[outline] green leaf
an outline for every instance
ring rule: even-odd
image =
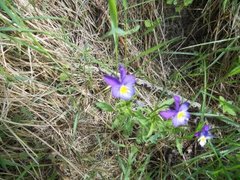
[[[173,5],[174,0],[167,0],[167,4],[171,5],[172,3]]]
[[[236,113],[234,108],[232,104],[233,104],[232,101],[226,101],[224,97],[220,96],[219,99],[220,106],[222,109],[224,114],[225,113],[226,113],[233,116],[236,116]]]
[[[24,119],[32,120],[34,118],[34,114],[26,107],[21,107],[20,109],[23,116],[24,117],[26,118]]]
[[[0,64],[0,75],[2,75],[4,79],[8,82],[11,82],[15,80],[14,76],[13,76],[6,71],[5,70]]]
[[[203,127],[205,123],[204,121],[200,121],[198,124],[196,129],[195,132],[201,131],[201,130]]]
[[[111,23],[114,28],[117,28],[118,26],[118,18],[117,9],[117,5],[116,0],[109,0],[109,9],[110,13]]]
[[[124,10],[127,10],[128,6],[127,0],[123,0],[123,4]]]
[[[73,131],[73,135],[75,135],[77,128],[77,127],[79,120],[79,115],[80,115],[78,112],[74,118]]]
[[[103,102],[97,102],[96,105],[98,108],[104,111],[110,112],[114,111],[114,110],[110,104]]]
[[[188,5],[192,4],[193,0],[184,0],[184,6],[188,6]]]
[[[113,121],[112,126],[112,128],[115,129],[120,126],[121,122],[121,119],[117,118]]]
[[[141,126],[145,126],[144,127],[148,124],[148,119],[146,118],[136,118],[139,123],[140,121]]]
[[[178,4],[177,0],[174,0],[173,3],[175,6]]]
[[[116,27],[118,28],[112,28],[111,31],[108,32],[102,37],[103,39],[112,35],[114,36],[115,34],[119,36],[123,36],[130,35],[138,31],[139,31],[140,27],[138,24],[137,26],[136,26],[133,28],[127,31],[124,31],[123,29]]]
[[[5,168],[3,169],[7,170],[7,166],[14,166],[12,167],[16,166],[20,166],[20,164],[14,162],[4,158],[3,156],[0,156],[0,167]]]
[[[166,48],[166,47],[172,43],[177,41],[178,39],[179,38],[174,38],[166,42],[161,42],[153,47],[150,48],[144,51],[143,51],[137,55],[136,59],[138,59],[144,56],[146,56],[150,54],[151,53],[153,53],[159,50],[161,51],[161,50]]]
[[[149,136],[151,137],[147,140],[154,144],[156,144],[158,139],[159,139],[160,135],[158,134],[154,134],[156,135]]]
[[[148,137],[150,137],[155,129],[155,125],[154,122],[152,122],[148,133],[147,136]]]
[[[117,143],[117,142],[111,140],[112,144],[119,148],[123,147],[124,149],[126,146],[127,145]]]
[[[64,72],[62,72],[59,77],[60,81],[66,81],[70,79],[70,75],[68,73]]]
[[[163,107],[160,109],[170,108],[168,107],[174,103],[174,102],[173,98],[169,98],[171,99],[163,100],[165,101],[161,102],[160,107]]]
[[[9,8],[10,2],[9,5],[7,1],[3,1],[1,0],[0,3],[0,7],[4,12],[8,14],[8,16],[12,19],[12,23],[13,22],[20,26],[24,26],[24,23],[21,19],[17,14],[17,13],[13,11],[14,10]]]
[[[131,164],[133,163],[131,162],[134,162],[136,156],[134,155],[138,152],[138,148],[137,147],[133,145],[132,147],[131,145],[131,150],[130,154],[128,158],[128,163]]]
[[[240,65],[236,67],[229,72],[228,76],[233,76],[239,74],[240,74]]]
[[[226,5],[227,7],[228,0],[223,0],[223,9],[225,12],[226,9]]]
[[[148,19],[144,21],[145,28],[146,26],[148,28],[153,26],[153,22],[150,20]]]
[[[235,112],[233,108],[232,110],[232,108],[228,106],[224,106],[223,110],[224,114],[225,112],[233,116],[236,116],[236,112]]]
[[[125,31],[119,28],[117,30],[118,35],[121,36],[131,35],[132,34],[139,31],[140,27],[140,25],[136,25],[135,27],[127,31]],[[120,29],[120,33],[119,31]]]
[[[238,128],[239,130],[240,128],[240,124],[237,122],[236,122],[233,120],[227,117],[222,115],[219,115],[208,113],[203,114],[206,116],[204,117],[208,117],[220,119],[222,121],[228,124]],[[192,115],[201,116],[202,113],[191,113]]]
[[[123,135],[126,137],[128,137],[132,134],[133,130],[133,124],[134,124],[132,119],[130,118],[126,118],[128,119],[124,121],[123,128]]]
[[[178,150],[178,151],[182,156],[183,154],[183,150],[182,152],[183,147],[183,143],[182,140],[181,140],[177,138],[176,141],[176,146]]]

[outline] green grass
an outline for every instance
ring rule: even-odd
[[[240,78],[239,9],[240,5],[237,0],[208,1],[204,4],[196,1],[188,5],[183,1],[174,5],[168,5],[166,1],[121,1],[112,0],[99,2],[63,1],[48,4],[29,1],[0,1],[0,109],[0,179],[57,179],[61,178],[100,179],[234,179],[239,178],[240,148],[239,135],[240,123],[239,119],[240,105],[239,86]],[[116,74],[119,62],[124,64],[128,71],[138,77],[137,92],[134,101],[126,103],[112,98],[110,90],[103,81],[102,76],[106,74]],[[158,116],[158,112],[172,104],[172,94],[177,94],[193,103],[190,110],[192,116],[188,127],[173,128],[171,121],[164,121]],[[204,148],[200,148],[194,135],[195,131],[200,130],[205,122],[211,124],[214,137]],[[143,103],[145,107],[138,107],[138,103]],[[182,12],[176,12],[175,7]]]

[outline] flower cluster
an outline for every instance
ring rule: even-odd
[[[199,143],[202,147],[206,144],[208,138],[209,139],[213,138],[213,135],[208,131],[210,130],[210,126],[208,125],[204,125],[201,131],[195,133],[195,136],[200,138],[198,139]]]
[[[189,114],[188,109],[190,104],[187,102],[183,102],[185,103],[180,104],[180,97],[178,96],[174,96],[175,107],[165,111],[162,111],[159,113],[162,118],[167,119],[172,119],[172,122],[175,127],[177,127],[183,125],[187,125],[188,121],[190,117],[190,112]]]
[[[127,72],[125,68],[121,65],[119,67],[119,72],[120,76],[119,78],[114,76],[106,75],[104,76],[104,80],[111,88],[112,96],[116,98],[119,98],[125,100],[130,100],[133,96],[135,94],[135,90],[134,86],[136,82],[136,78],[132,75],[127,75]],[[172,119],[173,126],[176,127],[183,126],[187,125],[190,118],[190,114],[188,111],[190,104],[187,102],[181,103],[181,100],[179,96],[174,96],[174,106],[166,110],[162,111],[160,111],[159,115],[164,119],[169,120],[167,119]],[[213,137],[211,133],[209,132],[210,130],[210,126],[208,125],[204,125],[201,131],[195,133],[195,137],[199,137],[198,138],[199,145],[203,147],[206,144],[207,140],[212,138]]]
[[[134,85],[135,85],[136,80],[134,76],[132,75],[127,75],[127,72],[125,68],[121,65],[119,67],[120,78],[118,78],[114,76],[105,75],[104,77],[104,81],[110,86],[111,86],[111,89],[113,97],[118,98],[125,100],[130,100],[135,93]]]
[[[173,96],[175,104],[174,108],[171,108],[167,110],[163,111],[162,111],[159,113],[162,118],[165,119],[172,119],[173,126],[175,127],[187,125],[188,122],[190,118],[190,114],[188,111],[188,109],[190,105],[188,102],[180,103],[180,97],[178,96]],[[210,126],[205,124],[201,131],[195,133],[195,137],[199,137],[198,141],[199,141],[200,146],[202,146],[202,147],[206,144],[207,140],[212,138],[213,137],[209,131],[210,130]]]

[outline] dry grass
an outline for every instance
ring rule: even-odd
[[[99,113],[94,107],[94,102],[102,96],[97,94],[103,87],[99,83],[100,75],[95,73],[93,69],[86,69],[85,65],[92,64],[92,60],[97,62],[96,58],[101,59],[107,55],[103,45],[99,40],[99,35],[93,30],[95,25],[85,22],[94,22],[91,18],[89,11],[90,5],[82,3],[58,1],[52,2],[48,4],[44,1],[33,6],[27,1],[15,1],[20,18],[43,17],[42,19],[35,19],[25,21],[27,27],[35,30],[39,30],[40,33],[32,33],[34,39],[38,41],[47,53],[46,55],[38,51],[17,43],[8,39],[1,41],[1,65],[4,73],[1,76],[1,108],[2,110],[1,121],[9,130],[8,137],[16,136],[20,143],[14,143],[12,153],[16,154],[24,148],[37,164],[39,156],[38,142],[44,147],[43,152],[48,153],[42,163],[50,163],[63,177],[83,177],[97,168],[102,175],[106,177],[111,177],[118,169],[113,157],[113,155],[108,155],[107,150],[99,147],[100,140],[105,136],[109,136],[104,127],[107,120],[99,118]],[[8,35],[34,46],[35,45],[28,33],[15,32]],[[33,178],[45,179],[53,172],[46,169]],[[76,118],[80,121],[76,134],[73,134],[73,124]],[[61,73],[67,74],[68,78],[64,81],[60,81]],[[4,14],[0,14],[6,19],[10,21],[9,17]],[[26,165],[32,161],[30,159],[26,162],[21,162]],[[47,17],[62,17],[60,20]],[[32,140],[37,143],[31,143]]]

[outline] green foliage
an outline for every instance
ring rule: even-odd
[[[12,167],[19,166],[21,165],[19,164],[18,164],[10,160],[9,161],[7,157],[0,156],[0,167],[4,169],[4,170],[8,170],[8,168],[12,166]]]
[[[226,11],[227,5],[231,2],[228,0],[222,0],[222,3],[223,11]]]
[[[105,102],[97,102],[96,105],[97,107],[104,111],[111,112],[114,110],[111,105]]]
[[[16,122],[21,122],[19,121],[25,120],[29,121],[33,120],[34,115],[33,114],[27,107],[21,107],[20,109],[20,113],[14,114],[13,113],[12,120]]]
[[[117,28],[118,26],[118,17],[117,8],[117,4],[116,0],[109,0],[109,7],[111,22],[112,28]]]
[[[6,72],[4,68],[0,65],[0,74],[4,79],[6,82],[10,82],[15,81],[15,80],[14,76],[12,76],[7,72]]]
[[[109,8],[110,20],[111,26],[111,30],[104,35],[103,38],[105,38],[112,35],[113,36],[115,48],[114,48],[116,56],[116,62],[117,62],[116,66],[117,66],[119,62],[118,57],[118,44],[119,42],[118,37],[121,36],[126,36],[134,33],[140,30],[140,26],[138,25],[131,29],[126,31],[120,28],[119,29],[118,23],[118,19],[117,4],[116,0],[109,0],[109,4],[108,2]],[[123,4],[126,10],[127,7],[127,1],[123,1]]]
[[[107,37],[111,35],[113,35],[115,44],[116,46],[118,43],[118,37],[123,36],[131,35],[132,34],[138,31],[139,31],[140,27],[139,25],[138,25],[133,28],[129,30],[126,30],[126,31],[118,27],[118,18],[117,14],[116,7],[117,6],[115,0],[110,0],[111,3],[109,3],[110,18],[111,24],[111,30],[103,36],[103,38]]]
[[[132,167],[133,164],[136,160],[137,153],[138,151],[137,147],[133,146],[131,146],[130,152],[128,157],[127,160],[121,159],[123,158],[118,157],[118,161],[123,174],[121,175],[124,176],[120,179],[129,180],[131,179]]]
[[[138,144],[144,143],[155,144],[157,143],[159,139],[164,139],[165,137],[179,134],[183,130],[180,128],[174,128],[172,124],[171,120],[167,121],[163,120],[159,117],[159,110],[168,106],[172,104],[173,100],[172,98],[167,100],[158,105],[162,108],[157,108],[154,110],[147,106],[140,106],[133,101],[120,101],[116,104],[114,108],[109,104],[104,102],[100,102],[96,103],[97,107],[104,111],[109,112],[114,112],[114,119],[112,123],[112,129],[117,130],[126,138],[132,138],[136,140],[135,142]],[[177,141],[180,142],[180,140]]]
[[[223,113],[226,113],[233,116],[236,116],[236,112],[234,106],[232,105],[233,103],[234,102],[225,100],[225,98],[221,96],[219,98],[219,104],[221,105],[219,105],[222,109]]]
[[[181,1],[177,0],[166,0],[167,4],[172,5],[174,5],[176,7],[176,11],[179,12],[184,8],[187,7],[193,3],[193,0],[179,0]]]
[[[177,138],[176,141],[176,146],[178,151],[180,155],[183,155],[183,141],[182,140]]]
[[[78,112],[77,112],[74,118],[73,129],[73,135],[77,134],[76,133],[79,120],[80,113]]]
[[[239,75],[240,73],[240,57],[237,57],[239,58],[235,61],[234,65],[228,74],[229,77],[236,75]]]
[[[69,73],[65,72],[62,72],[59,77],[60,81],[66,81],[70,79],[70,77]]]

